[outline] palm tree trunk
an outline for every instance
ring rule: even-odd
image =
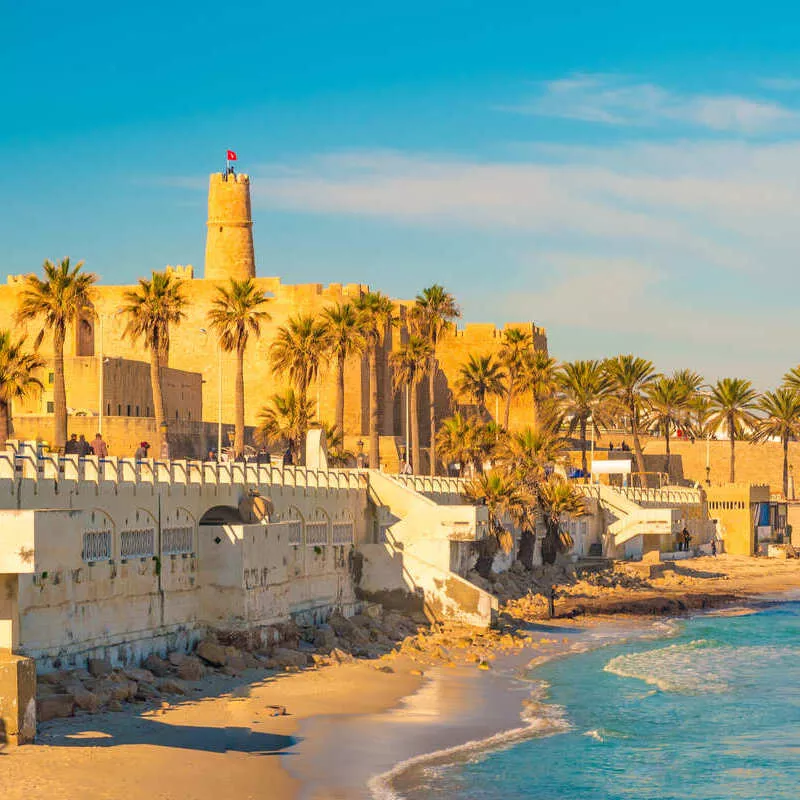
[[[161,382],[161,360],[158,352],[158,348],[151,348],[150,355],[150,373],[156,429],[156,456],[160,457],[162,450],[164,433],[163,428],[165,420],[163,397]]]
[[[664,471],[667,475],[669,483],[671,479],[670,463],[671,459],[670,445],[669,423],[667,422],[664,427],[665,439],[665,469]]]
[[[642,486],[645,487],[649,485],[645,471],[645,464],[640,440],[638,432],[638,426],[635,408],[632,405],[629,410],[631,414],[631,425],[634,448],[634,452]]]
[[[379,404],[377,344],[371,344],[369,351],[369,446],[368,452],[369,468],[374,469],[380,469],[379,419]]]
[[[0,401],[0,448],[4,448],[9,437],[10,421],[10,407],[8,401]]]
[[[308,387],[307,382],[303,377],[298,386],[298,401],[299,405],[298,414],[298,431],[297,454],[294,460],[296,464],[304,464],[305,460],[306,441],[306,437],[308,426],[308,420],[306,412],[307,406],[307,395]]]
[[[581,417],[580,424],[581,447],[582,469],[583,473],[586,474],[588,469],[586,445],[587,421],[586,417]]]
[[[67,411],[64,369],[64,353],[65,331],[57,326],[54,332],[54,449],[59,453],[63,453],[67,438]]]
[[[342,449],[344,449],[344,402],[345,380],[345,356],[343,352],[338,354],[337,369],[336,400],[336,425],[338,432],[342,438]]]
[[[784,434],[783,439],[783,490],[784,498],[788,499],[788,436]],[[0,434],[2,430],[0,427]]]
[[[242,456],[244,452],[245,425],[244,424],[244,385],[243,368],[245,351],[242,345],[237,347],[236,356],[235,393],[235,412],[234,421],[235,425],[234,442],[234,458],[238,458]]]
[[[734,427],[732,418],[729,418],[729,426],[730,452],[730,468],[729,479],[731,483],[735,483],[735,450]]]
[[[431,476],[435,476],[437,472],[436,426],[435,382],[438,364],[434,353],[431,359],[428,374],[429,398],[429,414],[430,444],[429,448],[430,458],[429,471]]]
[[[506,400],[504,414],[504,426],[507,431],[509,427],[510,413],[513,394],[514,377],[512,373],[509,371],[508,384],[508,388],[506,394]]]
[[[410,403],[411,425],[411,445],[412,453],[411,458],[413,471],[416,475],[421,473],[420,465],[421,467],[420,429],[418,411],[418,404],[419,384],[415,379],[410,386]]]

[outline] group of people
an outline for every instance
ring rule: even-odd
[[[625,452],[629,452],[630,448],[628,444],[623,440],[620,446],[620,451]],[[610,442],[608,448],[609,452],[613,452],[615,448],[613,442]]]
[[[72,434],[64,449],[65,455],[78,455],[84,457],[90,455],[95,455],[101,458],[107,457],[108,453],[107,444],[103,439],[101,434],[98,432],[90,444],[83,435]]]
[[[83,457],[92,455],[105,459],[108,455],[108,448],[107,444],[99,431],[91,442],[87,441],[84,435],[72,434],[65,446],[64,451],[65,455],[76,455]],[[135,452],[134,457],[139,460],[148,458],[148,452],[151,445],[146,441],[142,441]]]

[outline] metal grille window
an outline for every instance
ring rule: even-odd
[[[103,530],[99,531],[84,532],[83,537],[82,561],[86,562],[107,561],[112,558],[112,534],[111,530]]]
[[[174,527],[162,529],[162,551],[165,555],[180,554],[187,554],[193,552],[193,528],[189,526],[183,527]]]
[[[290,545],[297,546],[302,544],[302,521],[298,520],[292,520],[287,523],[288,527],[288,540]]]
[[[337,522],[333,524],[333,545],[341,545],[352,544],[354,540],[354,526],[353,522]]]
[[[151,528],[149,529],[134,529],[121,532],[120,551],[120,556],[122,559],[153,556],[155,553],[154,542],[155,544],[155,530]]]
[[[312,546],[324,545],[328,544],[328,525],[327,521],[314,521],[306,523],[306,544]]]

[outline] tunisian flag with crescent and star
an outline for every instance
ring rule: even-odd
[[[227,156],[226,156],[228,161],[235,161],[237,160],[237,156],[236,152],[231,150],[227,150]]]

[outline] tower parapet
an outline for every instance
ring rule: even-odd
[[[204,277],[208,280],[225,281],[229,278],[240,280],[255,277],[255,264],[251,213],[250,180],[247,174],[215,173],[210,176],[208,200],[208,214]]]

